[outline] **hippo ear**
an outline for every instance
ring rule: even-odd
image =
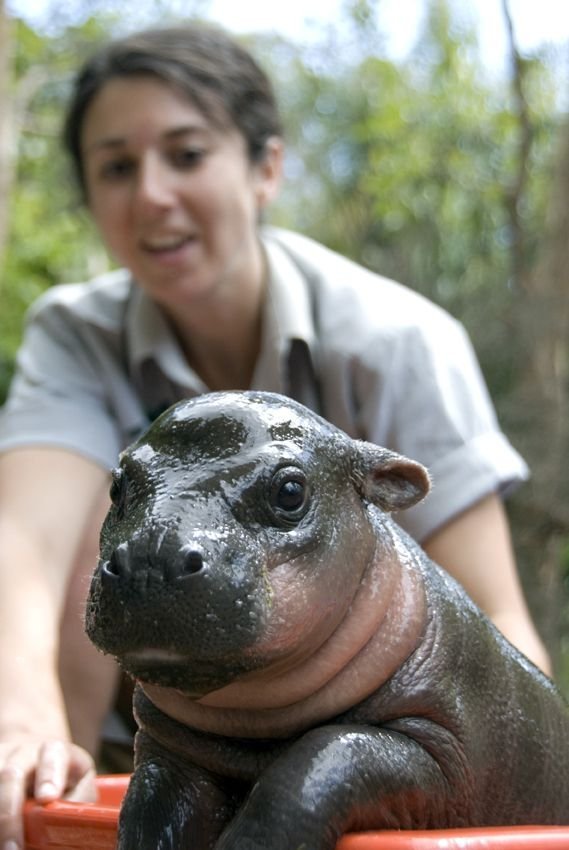
[[[358,456],[356,462],[358,479],[362,497],[388,512],[408,508],[421,500],[430,490],[430,479],[426,468],[419,463],[368,442],[356,441]]]

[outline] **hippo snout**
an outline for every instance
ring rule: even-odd
[[[194,531],[193,540],[161,527],[144,533],[136,533],[121,542],[102,547],[100,562],[92,580],[86,613],[87,634],[99,649],[116,657],[130,674],[140,680],[168,686],[182,686],[190,693],[203,693],[248,669],[255,663],[247,657],[247,650],[257,642],[265,624],[271,598],[258,592],[266,565],[262,550],[252,544],[245,548],[237,545],[232,529]]]
[[[176,582],[182,584],[198,576],[203,576],[207,568],[207,561],[202,551],[194,546],[190,545],[182,545],[172,551],[170,557],[162,558],[155,557],[154,562],[149,559],[146,574],[152,572],[157,579],[169,582]],[[137,546],[130,543],[122,543],[113,550],[109,558],[100,562],[101,581],[112,587],[114,583],[121,581],[129,581],[135,571],[141,575],[139,549],[144,546],[147,560],[149,547],[144,541]]]

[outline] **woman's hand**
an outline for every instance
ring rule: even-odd
[[[95,767],[92,758],[86,751],[67,741],[48,739],[21,732],[9,736],[6,732],[0,739],[0,850],[16,850],[24,847],[23,808],[26,798],[33,798],[42,803],[64,798],[70,800],[92,802],[96,800]]]

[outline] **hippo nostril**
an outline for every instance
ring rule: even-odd
[[[116,562],[111,559],[100,563],[100,577],[103,587],[112,587],[116,586],[117,580],[121,575]]]
[[[192,575],[201,572],[204,566],[202,555],[199,551],[191,550],[186,553],[183,566],[183,575]]]
[[[115,551],[109,560],[103,564],[102,569],[106,573],[116,577],[120,576],[120,569],[117,557]]]
[[[130,559],[128,547],[122,543],[112,552],[108,560],[101,562],[101,575],[103,579],[108,581],[127,576],[130,572]]]
[[[176,554],[174,558],[170,559],[166,564],[165,569],[165,576],[168,581],[179,581],[190,578],[204,572],[206,568],[202,554],[199,550],[188,547],[182,547]]]

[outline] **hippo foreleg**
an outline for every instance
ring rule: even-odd
[[[236,805],[227,780],[212,775],[196,766],[172,759],[143,732],[138,731],[136,741],[137,765],[130,782],[119,818],[117,850],[186,850],[212,850],[223,828],[234,813]]]
[[[325,726],[307,733],[271,764],[259,778],[240,811],[226,829],[215,846],[216,850],[328,850],[334,850],[339,837],[347,831],[383,828],[412,828],[441,822],[452,791],[437,761],[416,741],[390,729],[358,726]]]

